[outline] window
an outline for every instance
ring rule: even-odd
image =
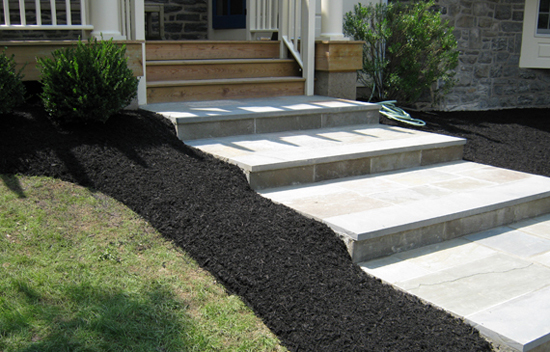
[[[550,34],[550,0],[540,0],[538,15],[537,35],[538,34]]]
[[[525,6],[523,26],[522,43],[520,61],[520,67],[525,68],[543,68],[550,69],[550,0],[525,0]]]
[[[214,29],[227,29],[246,28],[246,0],[213,0],[212,13],[213,11],[212,21]]]

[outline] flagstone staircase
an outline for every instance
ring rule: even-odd
[[[275,41],[148,41],[146,47],[147,98],[149,103],[227,99],[256,98],[261,97],[303,95],[305,79],[301,76],[300,68],[294,59],[279,59],[280,42]]]
[[[523,296],[538,302],[550,302],[544,297],[550,289],[550,219],[535,217],[550,213],[550,178],[512,171],[462,160],[464,139],[378,124],[378,105],[324,97],[295,96],[221,101],[185,102],[148,105],[147,109],[163,114],[174,122],[178,135],[185,143],[239,166],[246,175],[252,187],[265,197],[286,205],[333,228],[345,242],[352,258],[368,272],[464,318],[492,339],[511,351],[550,351],[550,327],[546,318],[550,315],[550,305],[545,303],[532,308]],[[486,248],[488,236],[504,234],[522,220],[534,223],[548,221],[547,234],[525,241],[527,234],[520,235],[516,242],[505,236],[512,250],[505,253],[499,248]],[[539,322],[529,329],[515,329],[514,324],[527,324],[531,321]],[[539,256],[518,258],[526,253]]]
[[[550,179],[473,163],[462,161],[463,139],[378,124],[378,105],[320,97],[295,96],[263,99],[157,104],[150,105],[151,109],[165,114],[174,121],[179,137],[188,144],[241,167],[252,187],[265,196],[324,222],[341,234],[354,261],[361,262],[462,236],[550,212]]]

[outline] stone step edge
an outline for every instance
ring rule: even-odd
[[[366,105],[361,105],[342,107],[334,107],[330,108],[322,107],[303,110],[283,110],[248,113],[206,116],[198,116],[188,117],[190,116],[179,117],[177,112],[170,114],[164,113],[163,115],[171,120],[175,124],[179,125],[192,124],[199,124],[208,122],[229,121],[269,118],[300,116],[319,114],[335,114],[347,112],[359,112],[363,111],[368,112],[374,112],[378,113],[380,109],[379,105],[368,103],[363,103]]]
[[[364,241],[402,232],[416,230],[421,228],[482,214],[505,208],[548,198],[550,206],[550,179],[539,177],[535,183],[532,179],[518,181],[503,185],[499,185],[481,190],[466,192],[444,197],[445,203],[457,208],[450,211],[441,205],[434,205],[438,200],[430,200],[413,202],[403,205],[398,205],[328,218],[322,220],[336,231],[349,237],[355,241]],[[358,217],[372,222],[380,219],[376,214],[381,212],[396,214],[392,222],[396,225],[386,226],[377,226],[365,231],[357,231],[351,230],[341,223],[349,223],[351,216]],[[418,214],[426,203],[431,203],[437,214],[422,213],[418,218]],[[485,204],[470,206],[459,205],[461,200],[465,200],[471,204],[481,201]],[[489,200],[492,194],[493,199],[495,191],[497,195],[496,199]],[[412,215],[417,219],[404,220]],[[507,192],[511,195],[504,196]]]
[[[245,171],[253,173],[258,172],[280,170],[314,165],[369,158],[393,154],[399,154],[423,150],[439,149],[465,145],[467,141],[465,139],[439,135],[434,135],[441,137],[447,137],[433,142],[434,136],[422,136],[414,138],[408,138],[400,141],[405,142],[400,146],[396,146],[393,140],[387,141],[356,144],[357,149],[364,149],[363,151],[355,152],[346,152],[344,147],[331,149],[332,155],[311,158],[311,157],[289,161],[272,162],[267,164],[257,165],[250,165],[244,162],[229,158],[225,158],[227,162],[234,164],[238,166]]]

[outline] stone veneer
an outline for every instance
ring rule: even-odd
[[[484,110],[506,108],[550,107],[550,69],[519,69],[525,0],[438,0],[444,19],[448,19],[454,27],[460,53],[456,77],[459,81],[442,104],[436,108],[446,110]]]
[[[165,20],[165,40],[203,40],[207,39],[207,26],[208,13],[206,0],[147,0],[146,3],[160,3],[164,4]],[[158,26],[158,21],[154,17],[155,23]],[[159,27],[154,27],[155,31]]]

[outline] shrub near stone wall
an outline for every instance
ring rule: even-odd
[[[165,18],[165,39],[170,40],[200,40],[207,39],[207,0],[148,0],[147,3],[160,3],[164,4]],[[154,17],[154,30],[158,30],[158,19]]]
[[[523,24],[524,0],[439,0],[438,5],[442,7],[443,18],[449,20],[454,28],[460,54],[456,77],[458,81],[455,87],[438,108],[445,110],[484,110],[506,108],[550,107],[550,70],[519,69]]]

